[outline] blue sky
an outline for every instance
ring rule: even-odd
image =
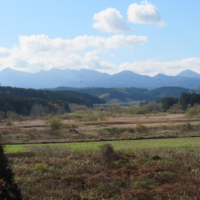
[[[171,1],[173,0],[163,1],[154,0],[148,1],[135,1],[123,0],[125,1],[103,0],[99,1],[93,0],[76,0],[72,1],[64,0],[39,0],[30,1],[20,0],[0,1],[0,23],[1,27],[0,36],[0,70],[9,67],[22,71],[35,72],[42,70],[48,70],[52,68],[65,69],[78,69],[85,68],[113,74],[123,70],[130,70],[140,74],[154,75],[160,72],[169,75],[175,75],[186,68],[200,73],[200,52],[199,48],[200,44],[199,36],[200,30],[200,14],[199,9],[200,5],[200,1]]]

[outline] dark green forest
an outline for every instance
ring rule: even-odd
[[[20,88],[6,87],[0,87],[0,92],[1,92],[18,96],[22,97],[33,98],[37,98],[44,99],[50,101],[65,101],[69,103],[73,103],[81,105],[91,106],[94,104],[99,103],[97,104],[105,103],[105,100],[100,99],[96,97],[92,96],[88,94],[72,91],[60,91],[40,90],[36,90],[31,88],[29,89]]]
[[[162,98],[161,104],[162,102],[162,107],[163,111],[165,111],[166,112],[169,108],[170,110],[171,105],[172,107],[173,105],[178,103],[178,98],[170,97],[164,97],[166,98]]]
[[[149,102],[155,101],[160,98],[161,99],[165,97],[169,97],[180,98],[183,91],[184,92],[188,92],[192,91],[189,89],[178,87],[162,87],[151,90],[138,88],[131,87],[129,88],[84,88],[80,89],[76,88],[60,87],[53,89],[54,91],[60,90],[64,91],[65,90],[70,90],[77,91],[83,93],[85,93],[99,97],[100,96],[104,94],[109,94],[109,99],[118,99],[121,101],[125,102],[132,101],[145,100]]]
[[[85,93],[81,91],[76,92],[78,91],[64,90],[58,90],[58,91],[67,95],[69,95],[80,98],[81,99],[87,101],[88,104],[91,108],[93,105],[94,104],[102,104],[107,102],[103,99],[96,97],[98,96],[94,96],[91,94]]]
[[[46,113],[50,112],[54,112],[54,113],[61,108],[63,108],[66,112],[70,112],[69,106],[68,103],[72,103],[80,105],[86,105],[87,107],[92,106],[97,103],[100,104],[105,103],[106,101],[97,97],[89,95],[89,94],[77,92],[75,91],[58,91],[40,90],[19,88],[7,87],[0,87],[0,110],[6,113],[8,112],[6,111],[14,111],[19,114],[25,115],[29,115],[33,106],[36,105],[40,105],[44,107]]]
[[[189,93],[183,92],[182,94],[179,103],[180,101],[180,105],[182,110],[186,110],[188,106],[189,105],[194,106],[194,104],[200,104],[200,94],[193,93]]]
[[[45,109],[47,113],[51,112],[55,112],[61,107],[63,107],[64,108],[66,112],[70,112],[69,106],[67,102],[63,101],[50,101],[43,99],[35,98],[31,98],[21,97],[14,95],[3,93],[1,91],[0,96],[0,110],[6,113],[9,111],[14,111],[19,114],[25,115],[29,115],[31,111],[31,108],[35,105],[41,105]]]

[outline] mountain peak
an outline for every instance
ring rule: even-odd
[[[186,70],[185,70],[179,73],[177,76],[186,77],[191,77],[200,78],[200,74],[198,74],[198,73],[188,69]]]

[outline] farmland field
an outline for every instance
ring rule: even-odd
[[[48,127],[47,121],[43,120],[37,120],[18,122],[14,122],[14,125],[7,127],[0,124],[1,140],[4,145],[5,152],[11,164],[15,176],[15,180],[22,192],[23,200],[49,199],[75,199],[79,200],[100,199],[125,199],[144,200],[148,199],[159,200],[171,199],[175,200],[184,199],[200,199],[200,193],[198,188],[200,188],[199,174],[200,168],[200,131],[199,119],[190,118],[192,119],[185,118],[183,114],[167,115],[158,114],[158,115],[135,116],[110,118],[106,120],[88,121],[78,121],[75,119],[62,120],[62,126],[61,130],[51,131]]]
[[[165,148],[183,148],[200,147],[200,138],[176,138],[172,139],[157,139],[135,140],[114,141],[98,142],[89,142],[69,143],[65,143],[43,144],[37,144],[15,145],[6,145],[5,148],[5,152],[8,153],[12,153],[34,151],[55,150],[63,150],[67,149],[71,151],[79,151],[94,150],[94,151],[98,150],[100,145],[109,144],[107,143],[112,144],[115,150],[131,150],[144,149]]]

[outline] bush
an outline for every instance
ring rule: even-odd
[[[147,130],[148,130],[146,126],[139,124],[138,124],[135,129],[136,132],[141,133],[147,132]]]
[[[109,165],[115,160],[116,160],[120,159],[120,155],[115,152],[112,145],[110,144],[107,144],[99,146],[100,150],[100,152],[102,155],[102,159],[104,163]]]
[[[192,130],[192,125],[189,123],[185,123],[187,124],[182,125],[181,129],[183,130],[181,131],[187,131]]]
[[[78,128],[78,126],[73,124],[68,124],[70,125],[64,125],[63,127],[67,129],[73,129]]]
[[[116,195],[120,195],[121,193],[121,191],[119,187],[113,183],[100,183],[97,189],[97,193],[101,194],[101,198],[104,198],[102,199],[107,198],[105,199],[109,198],[109,199],[115,196]]]
[[[12,126],[13,125],[13,121],[10,119],[6,119],[5,121],[5,125],[8,126]]]
[[[175,177],[176,179],[176,174],[172,173],[173,172],[169,172],[165,171],[167,172],[162,172],[158,173],[155,177],[156,181],[157,181],[163,184],[166,183],[170,183]]]
[[[146,108],[142,108],[138,109],[135,113],[136,114],[144,114],[148,113],[148,109]]]
[[[21,194],[21,192],[17,185],[17,184],[14,183],[14,174],[10,168],[9,165],[7,157],[4,155],[4,151],[2,146],[0,144],[0,199],[15,200],[20,200],[22,199]]]
[[[36,163],[34,170],[36,171],[40,171],[45,172],[47,169],[47,165],[46,164],[38,163],[37,165]]]
[[[137,189],[152,189],[152,188],[151,184],[149,180],[145,180],[145,179],[138,178],[138,179],[134,184],[132,187],[132,188]]]
[[[106,128],[101,130],[104,131],[108,133],[108,135],[116,135],[120,134],[118,129],[114,127],[110,128]]]
[[[188,117],[200,117],[200,106],[198,105],[193,107],[192,107],[187,110],[186,115]]]
[[[163,177],[161,178],[172,179],[176,177],[176,176],[177,175],[171,172],[162,172],[157,174],[159,175],[157,176]]]
[[[60,119],[56,118],[55,119],[51,119],[49,122],[49,128],[53,131],[59,130],[63,127],[62,126]]]

